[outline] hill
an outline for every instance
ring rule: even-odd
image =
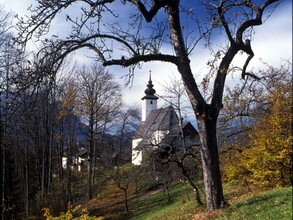
[[[133,190],[129,202],[129,213],[124,212],[123,199],[123,192],[118,190],[110,180],[105,188],[104,191],[107,196],[98,198],[90,202],[88,207],[90,213],[99,216],[103,216],[105,220],[109,219],[113,220],[117,219],[122,220],[126,219],[133,220],[185,220],[189,219],[196,220],[210,219],[241,220],[249,219],[250,220],[274,219],[283,220],[288,220],[292,219],[292,190],[290,187],[286,188],[281,188],[259,193],[251,192],[244,193],[241,189],[232,188],[227,185],[225,185],[227,199],[230,205],[227,208],[213,212],[205,212],[204,207],[199,207],[195,202],[191,189],[184,183],[178,183],[173,185],[170,191],[171,201],[168,201],[167,196],[162,187],[145,191],[144,193],[135,194]]]

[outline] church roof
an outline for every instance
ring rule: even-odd
[[[155,110],[151,111],[146,120],[146,121],[142,122],[137,131],[134,138],[150,139],[151,135],[156,131],[169,131],[169,134],[174,134],[180,132],[180,129],[178,125],[178,117],[173,107],[169,105],[169,107],[162,108]]]
[[[161,140],[159,141],[160,147],[165,146],[169,146],[173,145],[179,148],[183,146],[180,138],[181,130],[179,126],[179,119],[173,107],[169,105],[169,107],[162,108],[155,110],[151,111],[149,115],[146,120],[147,121],[142,122],[135,134],[133,139],[143,139],[139,143],[136,148],[138,150],[150,145],[152,140],[153,135],[158,131],[163,135]],[[197,130],[193,126],[190,122],[183,125],[183,133],[185,141],[186,147],[191,148],[189,147],[195,146],[199,144],[199,138]]]

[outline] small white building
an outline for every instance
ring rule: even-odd
[[[69,166],[72,170],[75,170],[79,172],[81,172],[86,163],[87,157],[87,151],[85,148],[81,148],[78,153],[69,155],[65,150],[65,152],[62,158],[62,168],[66,170]]]

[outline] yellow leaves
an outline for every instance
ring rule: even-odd
[[[42,209],[44,213],[43,216],[44,216],[46,220],[74,220],[72,219],[79,220],[104,220],[102,219],[104,218],[100,217],[89,216],[88,213],[87,209],[82,209],[80,213],[81,205],[75,206],[69,205],[68,210],[67,209],[66,213],[60,213],[60,216],[56,217],[53,217],[50,212],[49,208],[44,208]],[[78,217],[73,217],[76,216]]]
[[[44,216],[46,220],[51,220],[52,219],[49,208],[44,208],[42,209],[44,213],[43,216]]]
[[[292,160],[291,156],[292,152],[292,110],[292,94],[291,85],[283,85],[279,84],[277,88],[271,88],[270,93],[266,96],[267,109],[264,114],[258,116],[256,125],[254,124],[251,131],[248,135],[250,142],[250,147],[245,149],[240,153],[238,155],[234,153],[232,160],[236,160],[236,162],[231,162],[224,166],[224,177],[229,181],[233,180],[238,182],[245,181],[255,186],[263,188],[266,187],[271,187],[282,186],[290,183],[290,176]]]

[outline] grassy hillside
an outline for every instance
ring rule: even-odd
[[[201,210],[201,208],[197,207],[193,198],[193,194],[187,186],[183,184],[177,184],[171,188],[170,195],[171,193],[171,201],[168,201],[166,195],[162,190],[158,193],[144,198],[137,201],[134,201],[132,205],[133,211],[129,219],[132,220],[159,219],[161,220],[164,219],[191,219],[192,216],[196,214],[198,210]]]
[[[232,201],[231,206],[224,210],[223,213],[219,214],[216,219],[229,219],[238,220],[249,219],[254,220],[252,219],[259,220],[292,220],[292,187],[289,188],[284,188],[276,189],[258,194],[259,195],[252,195],[246,198],[239,199]]]
[[[103,216],[105,220],[129,220],[156,219],[156,216],[161,215],[165,215],[165,213],[169,213],[178,208],[181,210],[186,210],[184,215],[185,219],[189,219],[199,211],[193,197],[194,195],[191,190],[186,184],[181,183],[172,186],[170,192],[171,201],[168,201],[168,197],[162,186],[137,194],[136,195],[132,187],[129,188],[129,212],[125,212],[123,191],[119,190],[111,180],[104,186],[103,195],[98,196],[96,199],[90,201],[87,205],[87,207],[91,215],[99,216]]]
[[[112,199],[98,199],[93,202],[89,208],[89,211],[93,214],[97,214],[98,210],[102,211],[104,218],[113,220],[117,219],[121,220],[125,219],[134,220],[186,220],[190,219],[197,220],[205,219],[210,220],[214,219],[227,220],[243,220],[247,219],[252,220],[276,220],[292,220],[292,188],[282,188],[256,194],[250,193],[243,193],[243,191],[231,190],[226,194],[230,205],[225,209],[213,212],[205,212],[204,208],[197,206],[193,197],[193,193],[187,185],[180,183],[172,187],[170,192],[172,200],[168,201],[167,196],[161,188],[154,190],[145,192],[144,194],[136,195],[131,195],[129,206],[130,210],[128,213],[124,212],[122,192],[115,190]],[[93,207],[99,207],[99,209],[94,209]],[[111,194],[108,190],[108,196]],[[109,191],[110,186],[108,186]]]

